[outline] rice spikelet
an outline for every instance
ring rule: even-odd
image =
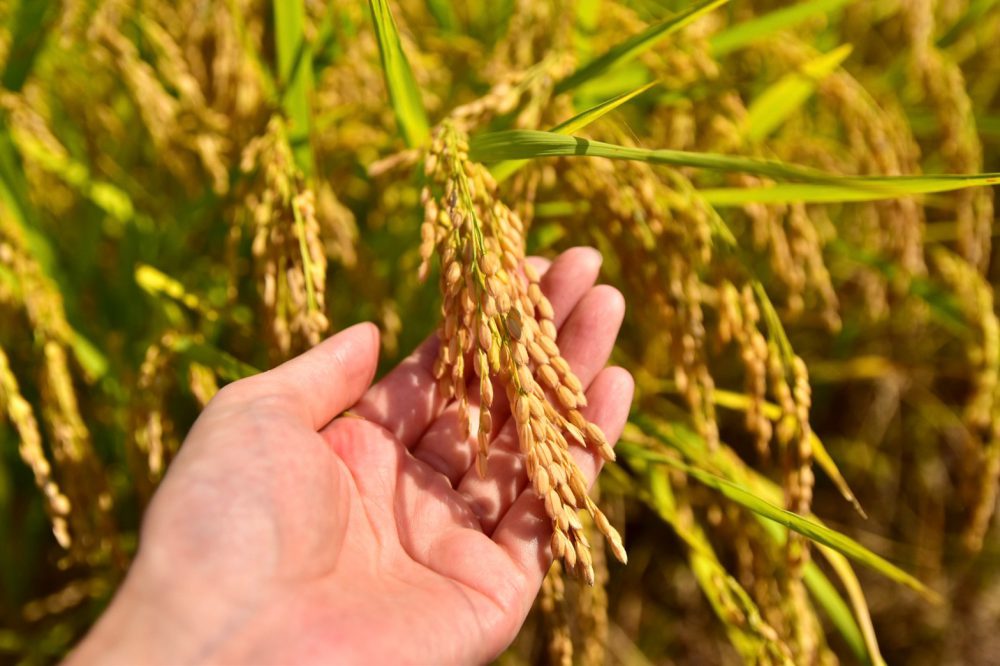
[[[433,369],[442,395],[458,400],[461,420],[468,433],[471,429],[468,416],[469,390],[479,392],[480,416],[476,433],[478,444],[476,467],[480,475],[487,474],[487,457],[493,429],[489,409],[493,401],[494,379],[506,390],[532,487],[543,501],[553,527],[552,552],[570,570],[592,585],[594,578],[590,549],[577,513],[582,508],[591,514],[619,561],[627,559],[620,537],[588,495],[587,485],[568,450],[571,443],[589,448],[609,461],[615,457],[602,431],[578,411],[587,404],[582,385],[558,350],[552,306],[541,291],[538,273],[525,261],[523,222],[495,197],[496,185],[486,168],[468,161],[466,136],[448,121],[437,130],[425,160],[425,174],[430,184],[422,192],[425,215],[422,231],[420,277],[427,277],[431,256],[436,252],[441,262],[440,283],[443,296],[440,353]]]

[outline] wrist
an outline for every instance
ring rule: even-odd
[[[220,640],[241,621],[230,605],[213,593],[210,587],[181,579],[158,582],[145,572],[141,561],[137,560],[106,611],[80,644],[69,656],[66,666],[88,666],[92,664],[129,666],[140,663],[148,666],[200,663],[207,661],[221,647]]]

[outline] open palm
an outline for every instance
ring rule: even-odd
[[[511,642],[525,618],[551,560],[549,521],[526,479],[503,390],[492,407],[495,432],[485,480],[474,469],[475,440],[463,441],[456,405],[438,395],[430,370],[438,345],[434,337],[372,387],[379,341],[375,327],[361,324],[344,331],[276,369],[227,386],[198,419],[147,513],[136,562],[114,603],[72,659],[89,661],[307,663],[478,663],[494,657]],[[631,402],[632,380],[626,371],[605,366],[625,309],[620,294],[610,287],[593,287],[601,259],[593,249],[575,249],[562,254],[543,275],[542,284],[555,309],[561,350],[588,389],[587,417],[603,429],[611,442],[619,436]],[[573,452],[588,481],[596,475],[599,461],[584,450]]]

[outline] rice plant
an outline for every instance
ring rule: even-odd
[[[197,414],[223,384],[275,365],[358,320],[378,323],[387,367],[434,331],[443,341],[435,370],[441,392],[458,400],[472,456],[488,475],[494,378],[507,390],[530,480],[552,521],[554,563],[531,617],[499,663],[988,663],[1000,654],[996,511],[1000,472],[1000,268],[993,186],[1000,184],[1000,3],[993,0],[418,0],[320,1],[0,0],[0,661],[56,662],[86,633],[122,579],[135,550],[142,513]],[[628,313],[613,359],[633,373],[638,390],[627,432],[615,451],[581,412],[584,388],[562,355],[551,311],[525,255],[551,256],[573,245],[593,245],[603,254],[602,278],[623,291]],[[567,448],[587,445],[609,461],[589,494]]]

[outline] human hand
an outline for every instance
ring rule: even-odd
[[[272,370],[226,386],[198,418],[146,513],[136,561],[112,605],[70,659],[71,664],[108,663],[482,663],[496,656],[514,639],[530,608],[551,561],[549,519],[527,480],[503,389],[492,406],[495,427],[485,480],[475,472],[475,435],[463,442],[456,403],[444,404],[430,371],[438,347],[434,336],[370,389],[377,362],[378,334],[374,326],[363,323],[343,331],[304,354]],[[554,306],[560,348],[587,389],[586,417],[603,429],[609,442],[617,441],[627,417],[633,390],[632,378],[621,368],[604,368],[623,318],[624,300],[614,288],[594,285],[601,260],[596,250],[580,248],[563,253],[544,274],[541,285]],[[593,454],[576,448],[573,457],[590,483],[600,465]]]

